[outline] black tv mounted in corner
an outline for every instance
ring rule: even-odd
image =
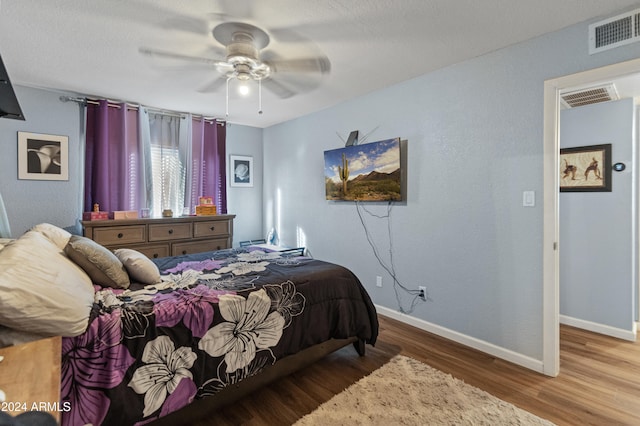
[[[5,118],[21,120],[25,120],[25,119],[10,81],[9,76],[3,62],[0,56],[0,118]]]

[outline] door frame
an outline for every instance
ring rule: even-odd
[[[559,304],[559,252],[561,248],[559,237],[559,135],[560,93],[562,89],[585,87],[605,82],[630,75],[640,73],[640,59],[635,59],[548,80],[544,82],[543,169],[543,331],[543,373],[550,376],[556,376],[560,373]]]

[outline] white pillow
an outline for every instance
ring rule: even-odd
[[[160,273],[158,267],[145,255],[133,249],[116,249],[114,252],[115,256],[123,263],[128,274],[133,281],[146,285],[155,284],[161,281]]]
[[[13,241],[14,241],[13,239],[9,238],[0,238],[0,250]]]
[[[91,280],[85,272],[65,256],[57,246],[39,232],[29,231],[0,251],[0,324],[19,331],[51,335],[74,336],[81,334],[86,330],[94,297],[94,291]]]
[[[67,244],[72,234],[65,230],[61,228],[54,225],[47,223],[41,223],[31,228],[31,230],[41,233],[43,235],[52,242],[58,247],[63,250]]]

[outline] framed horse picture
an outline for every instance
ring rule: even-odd
[[[612,144],[602,144],[589,146],[566,148],[560,150],[560,165],[559,169],[560,177],[560,192],[612,192],[612,171],[611,162]]]

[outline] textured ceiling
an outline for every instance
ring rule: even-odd
[[[287,99],[281,99],[264,89],[262,95],[263,114],[258,114],[257,84],[245,99],[230,89],[228,120],[233,123],[265,127],[335,105],[340,102],[476,56],[593,18],[606,18],[639,5],[635,0],[401,0],[267,0],[257,1],[229,0],[0,0],[0,53],[14,84],[54,89],[139,103],[160,109],[189,112],[224,118],[226,91],[224,85],[212,92],[202,90],[219,75],[212,66],[143,56],[139,48],[151,48],[189,55],[223,59],[223,50],[211,35],[211,29],[223,21],[240,21],[259,26],[270,35],[271,41],[265,50],[284,58],[295,58],[322,52],[331,61],[331,72],[314,79],[315,88],[305,85],[305,90]]]

